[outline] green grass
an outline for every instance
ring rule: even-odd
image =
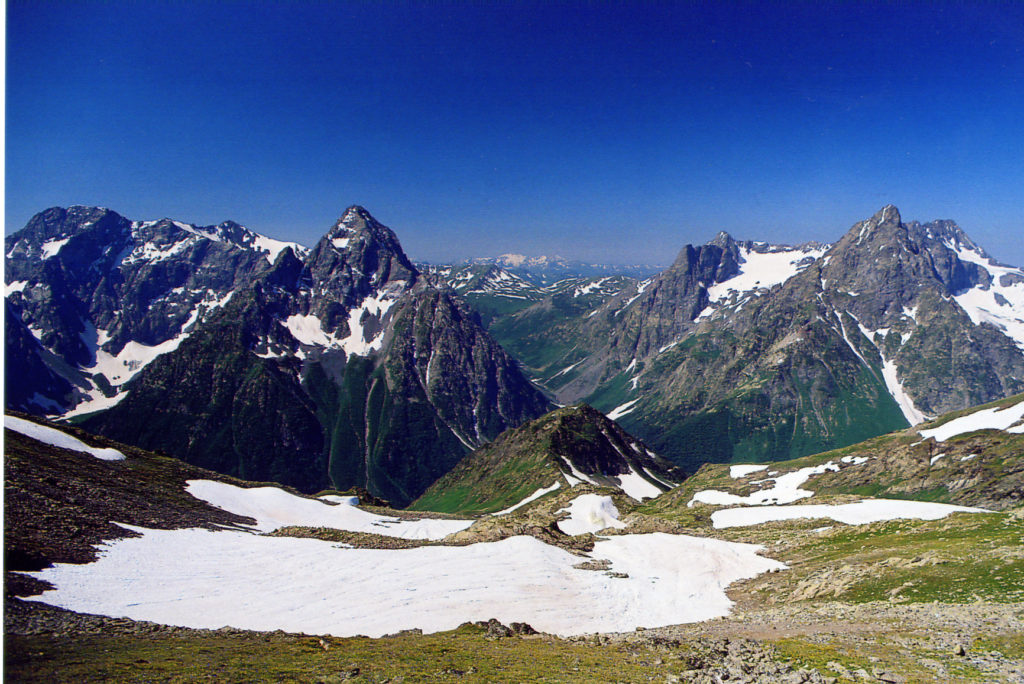
[[[960,513],[937,521],[902,520],[843,528],[821,539],[813,539],[787,553],[804,560],[792,565],[797,579],[811,575],[814,571],[846,565],[861,568],[858,579],[838,597],[846,602],[895,601],[913,603],[971,603],[981,600],[993,603],[1011,603],[1024,601],[1024,532],[1024,521],[1010,513],[972,514]]]
[[[679,658],[663,649],[621,645],[601,646],[591,642],[575,643],[544,637],[488,639],[478,626],[464,626],[456,630],[431,635],[402,635],[378,639],[325,637],[326,651],[319,638],[276,634],[244,634],[188,633],[184,635],[129,637],[95,635],[61,638],[38,636],[7,636],[5,676],[9,681],[70,682],[131,681],[164,682],[220,681],[271,682],[341,682],[350,676],[360,682],[429,682],[457,680],[461,682],[664,682],[667,674],[679,668]]]

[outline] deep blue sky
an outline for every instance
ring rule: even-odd
[[[516,251],[608,261],[667,263],[686,242],[705,242],[721,229],[743,238],[790,242],[833,239],[890,201],[909,219],[953,218],[996,257],[1024,265],[1024,3],[945,4],[783,3],[543,3],[59,2],[8,0],[6,230],[18,230],[36,212],[53,205],[100,204],[136,219],[171,217],[201,224],[233,219],[270,236],[312,244],[349,204],[360,203],[395,230],[412,258],[433,260]]]

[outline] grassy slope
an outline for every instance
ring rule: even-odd
[[[747,492],[747,480],[732,480],[725,465],[709,465],[676,490],[642,506],[616,496],[617,505],[635,532],[667,525],[676,530],[765,545],[766,554],[786,562],[790,569],[734,584],[729,593],[737,603],[735,615],[723,620],[651,631],[612,640],[567,641],[543,637],[490,640],[475,626],[435,635],[408,634],[380,639],[325,639],[326,651],[317,638],[279,634],[225,634],[187,630],[149,635],[75,634],[67,637],[8,635],[6,675],[14,681],[133,679],[180,681],[226,678],[249,681],[341,681],[358,669],[357,681],[615,681],[664,681],[697,665],[714,664],[694,656],[690,645],[705,637],[750,637],[774,646],[774,659],[820,670],[844,682],[859,681],[853,670],[896,672],[911,681],[1008,681],[1009,660],[1024,665],[1024,553],[1024,511],[1019,508],[987,514],[958,514],[939,521],[893,521],[853,527],[827,521],[793,521],[711,531],[709,506],[685,506],[696,490],[710,488]],[[969,484],[966,488],[949,487],[941,498],[959,501],[991,496],[998,481],[986,477],[1018,473],[1024,446],[1019,439],[986,432],[952,439],[940,447],[953,453],[928,466],[935,450],[908,431],[880,437],[844,449],[770,466],[782,471],[860,454],[873,457],[866,463],[814,478],[805,486],[819,493],[811,501],[851,500],[860,484],[853,474],[871,471],[893,475],[876,494],[906,498],[931,489],[923,472]],[[955,456],[962,452],[982,453],[963,463]],[[530,510],[552,509],[542,500]],[[1003,500],[1012,503],[1012,491],[1003,491]]]

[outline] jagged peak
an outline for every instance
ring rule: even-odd
[[[336,222],[329,233],[330,236],[336,236],[350,231],[363,229],[367,227],[380,226],[379,222],[361,205],[350,205],[342,214]]]
[[[897,224],[901,223],[901,217],[898,208],[892,204],[887,204],[878,211],[872,218],[872,222],[879,224],[887,222],[893,222]]]
[[[728,249],[731,246],[736,244],[736,240],[726,231],[723,230],[718,232],[714,239],[707,244],[720,247],[724,249]]]

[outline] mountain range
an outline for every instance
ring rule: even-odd
[[[706,245],[685,247],[668,270],[630,286],[586,313],[554,314],[551,300],[536,303],[494,324],[490,331],[560,403],[585,400],[606,412],[664,456],[690,469],[702,463],[790,458],[839,447],[949,411],[1008,396],[1024,389],[1024,271],[997,263],[952,222],[904,223],[895,207],[886,206],[871,218],[857,223],[837,243],[790,247],[738,241],[723,233]]]
[[[644,278],[571,272],[565,260],[507,258],[463,265],[416,265],[405,255],[395,234],[360,207],[352,206],[311,249],[262,237],[232,222],[202,227],[171,220],[134,222],[102,207],[49,208],[6,239],[7,408],[75,420],[91,430],[240,478],[281,482],[306,491],[361,486],[399,506],[411,503],[473,451],[562,404],[589,403],[625,427],[651,451],[692,473],[704,462],[780,460],[842,447],[937,415],[1024,391],[1024,271],[995,262],[953,222],[905,223],[892,205],[856,225],[835,243],[786,246],[734,239],[723,232],[706,245],[684,247],[671,267]],[[551,283],[525,269],[555,265],[564,277]]]
[[[437,288],[407,259],[394,234],[359,207],[350,207],[311,250],[270,241],[232,223],[202,228],[173,221],[132,222],[104,208],[48,209],[6,240],[8,291],[8,385],[21,391],[7,395],[8,408],[65,415],[102,434],[178,456],[191,463],[254,480],[274,480],[306,491],[361,485],[401,506],[409,502],[471,450],[511,427],[544,414],[551,405],[479,324],[477,316],[446,288]]]

